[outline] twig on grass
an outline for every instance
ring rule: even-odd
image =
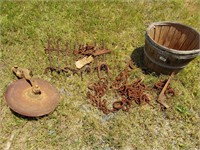
[[[13,140],[15,136],[15,133],[12,133],[9,140],[6,145],[6,146],[4,150],[9,150],[11,146]]]

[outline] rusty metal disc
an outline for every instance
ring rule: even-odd
[[[9,107],[14,111],[22,115],[32,117],[42,116],[47,114],[51,112],[55,109],[59,102],[59,98],[60,98],[58,90],[48,82],[42,79],[34,79],[37,83],[41,90],[41,94],[35,94],[32,92],[32,88],[30,84],[24,79],[21,79],[16,81],[9,85],[5,94],[6,101]]]

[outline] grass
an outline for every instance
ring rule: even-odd
[[[44,46],[46,46],[48,38],[56,40],[60,38],[63,42],[68,41],[72,43],[95,43],[100,44],[103,40],[106,46],[114,52],[106,58],[113,69],[114,77],[120,71],[115,68],[122,69],[124,65],[124,61],[128,58],[134,50],[144,45],[144,36],[146,28],[150,23],[160,21],[176,21],[193,27],[200,32],[200,23],[199,14],[200,2],[197,0],[181,0],[155,1],[151,0],[131,1],[89,1],[0,1],[1,20],[0,82],[0,149],[6,148],[6,144],[11,141],[10,149],[107,149],[105,150],[115,149],[200,149],[200,133],[199,129],[200,121],[200,86],[199,82],[200,72],[199,67],[200,59],[196,58],[182,71],[175,76],[172,85],[176,92],[176,96],[167,101],[171,107],[165,111],[161,111],[154,96],[152,102],[156,108],[147,105],[141,106],[135,105],[128,114],[120,111],[114,114],[105,115],[91,105],[86,98],[87,85],[97,79],[96,73],[93,76],[85,75],[83,81],[77,76],[56,75],[44,74],[44,70],[48,65],[48,59],[44,52]],[[11,68],[16,64],[19,66],[32,69],[35,75],[48,81],[58,88],[61,94],[61,101],[55,111],[47,116],[32,119],[21,116],[12,112],[5,103],[4,94],[8,85],[17,78],[11,73]],[[151,86],[161,78],[167,78],[163,75],[159,76],[152,74],[143,74],[140,68],[139,68],[131,74],[131,80],[138,76],[142,77],[147,85]],[[138,59],[138,63],[142,63],[142,60]]]

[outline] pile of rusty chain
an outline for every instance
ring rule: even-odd
[[[166,80],[162,80],[156,83],[155,83],[153,88],[159,91],[160,93],[161,91],[165,85],[167,81],[167,78]],[[170,82],[169,85],[167,87],[165,93],[164,91],[164,95],[167,97],[170,96],[174,96],[175,94],[174,90],[173,89],[170,85]]]
[[[148,88],[143,84],[141,79],[137,79],[136,81],[129,85],[127,83],[130,71],[134,68],[131,61],[130,61],[128,65],[115,79],[109,88],[116,91],[121,97],[121,99],[116,101],[112,104],[113,109],[109,109],[107,105],[107,102],[104,98],[102,101],[102,98],[105,94],[108,89],[108,82],[105,78],[101,79],[96,83],[95,83],[91,86],[87,87],[91,90],[87,92],[87,98],[89,98],[92,105],[96,106],[99,110],[103,111],[103,113],[107,114],[113,112],[120,111],[118,110],[128,111],[132,106],[132,102],[134,101],[139,105],[150,102],[150,100],[147,94],[145,94],[145,90]],[[103,80],[104,82],[101,81]]]
[[[150,100],[146,94],[144,94],[144,93],[147,88],[146,86],[143,82],[142,84],[142,79],[139,78],[131,84],[129,85],[124,85],[120,87],[117,91],[121,96],[125,98],[129,101],[130,101],[134,100],[136,103],[140,105],[140,104],[145,103],[143,102],[149,103]]]
[[[107,102],[104,98],[102,101],[102,98],[105,94],[108,88],[108,81],[104,78],[100,78],[98,82],[93,84],[87,87],[91,90],[87,92],[87,98],[89,98],[92,105],[98,108],[99,110],[103,111],[103,113],[107,114],[111,112],[111,111],[107,106]]]

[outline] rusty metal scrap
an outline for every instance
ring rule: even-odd
[[[108,82],[105,78],[101,78],[101,80],[100,78],[98,82],[93,84],[93,85],[88,86],[89,89],[93,91],[94,91],[93,95],[100,97],[104,96],[106,91],[108,88]]]
[[[80,69],[80,74],[82,81],[83,79],[83,74],[86,73],[92,73],[93,71],[91,65],[86,65]]]
[[[118,89],[127,83],[127,82],[129,75],[129,70],[126,68],[116,77],[111,86],[111,89]]]
[[[132,101],[134,100],[137,104],[149,103],[150,101],[150,100],[147,94],[144,93],[146,89],[147,89],[145,84],[143,82],[142,84],[142,79],[138,78],[136,81],[129,85],[124,85],[118,89],[117,90],[118,92],[121,96],[126,98],[127,100]]]
[[[128,65],[115,79],[111,84],[111,86],[108,85],[108,81],[104,78],[99,80],[98,82],[93,84],[94,85],[87,87],[91,90],[87,92],[87,96],[91,103],[104,113],[107,114],[113,112],[115,112],[121,110],[126,111],[128,112],[132,106],[132,102],[135,101],[135,103],[139,105],[150,102],[150,98],[149,97],[145,92],[147,89],[146,85],[141,81],[143,80],[139,78],[131,84],[128,85],[127,82],[129,76],[129,72],[134,68],[132,64],[130,68],[129,63]],[[109,109],[107,105],[107,100],[103,99],[104,100],[100,99],[105,95],[106,91],[111,90],[111,89],[117,92],[121,97],[121,99],[116,101],[112,103],[112,109]],[[105,84],[103,84],[99,81],[103,80]]]
[[[97,69],[98,74],[98,78],[101,78],[101,72],[100,74],[101,70],[105,70],[108,76],[110,76],[110,69],[107,63],[106,62],[102,62],[98,64]]]
[[[73,72],[73,76],[75,74],[79,75],[83,80],[83,76],[84,72],[89,73],[93,73],[96,68],[98,75],[99,78],[101,78],[101,71],[106,71],[107,74],[110,75],[110,69],[105,59],[101,62],[100,60],[98,65],[94,67],[92,66],[93,62],[90,63],[82,66],[83,67],[77,68],[73,68],[72,65],[71,67],[69,62],[70,54],[69,45],[68,41],[65,45],[65,49],[61,49],[60,42],[58,39],[53,46],[52,42],[53,43],[51,40],[48,40],[47,47],[44,48],[45,52],[48,56],[48,60],[50,64],[50,66],[46,67],[44,73],[47,73],[48,71],[52,72],[50,73],[55,72],[59,74],[62,72],[65,73]],[[98,61],[100,55],[104,57],[105,57],[106,54],[112,52],[109,50],[104,48],[104,46],[101,48],[97,48],[95,43],[95,46],[86,44],[87,45],[80,44],[78,50],[74,50],[71,52],[73,56],[73,60],[77,62],[76,63],[83,59],[83,57],[89,56],[90,57],[94,57],[94,59]],[[63,68],[61,62],[63,62],[61,59],[61,58],[64,53],[65,55],[65,65]],[[76,45],[74,45],[74,49],[76,49]],[[54,62],[53,60],[54,57]],[[55,60],[56,58],[56,62]]]
[[[48,54],[48,58],[50,65],[49,67],[45,68],[45,72],[46,74],[49,70],[51,73],[54,72],[60,73],[62,70],[60,62],[60,55],[61,51],[59,43],[60,40],[57,40],[56,45],[56,49],[54,46],[53,47],[51,42],[49,39],[48,42],[46,49],[45,47],[45,53]],[[53,62],[52,53],[54,51],[56,51],[57,55],[57,67],[53,66]]]
[[[111,51],[107,49],[103,48],[104,49],[97,49],[95,46],[86,44],[86,46],[82,45],[79,45],[79,49],[78,50],[74,50],[73,53],[75,55],[82,55],[91,56],[89,55],[96,56],[103,55],[109,53],[111,53]]]
[[[165,107],[163,108],[168,108],[169,107],[167,103],[165,101],[167,97],[167,94],[171,94],[174,95],[174,93],[173,89],[169,86],[171,81],[174,76],[174,72],[172,72],[172,73],[169,77],[167,81],[166,80],[163,85],[163,83],[161,84],[159,84],[163,86],[161,91],[158,97],[157,101],[163,106]],[[159,87],[161,87],[160,85]]]
[[[47,114],[54,110],[57,105],[58,105],[59,99],[59,93],[56,88],[46,81],[42,79],[34,78],[31,71],[29,69],[16,66],[15,65],[12,69],[13,73],[20,79],[16,81],[15,81],[10,85],[9,85],[7,90],[5,94],[6,101],[9,107],[16,112],[22,115],[32,117],[42,116]]]
[[[69,71],[73,73],[73,76],[75,74],[79,75],[78,72],[78,70],[70,67],[68,66],[66,66],[60,70],[63,72],[68,72]]]
[[[96,56],[107,54],[112,52],[111,51],[107,49],[103,49],[101,50],[97,50],[91,55]]]
[[[101,56],[103,56],[103,58],[102,62],[98,63],[100,62],[97,62],[97,70],[99,80],[101,77],[102,79],[101,75],[101,71],[106,71],[108,77],[110,77],[110,68],[106,61],[106,57],[105,54]]]
[[[169,80],[165,79],[167,80],[162,80],[156,83],[155,83],[153,88],[159,91],[160,93],[167,82]],[[170,85],[170,83],[169,83],[164,93],[166,97],[169,97],[169,95],[174,96],[175,94],[174,90]]]
[[[103,100],[101,99],[105,94],[105,93],[108,88],[108,81],[104,78],[100,78],[98,82],[93,84],[87,87],[91,90],[87,92],[87,98],[90,99],[91,104],[96,107],[100,110],[104,112],[103,113],[107,114],[111,112],[110,108],[109,110],[107,106],[107,102],[104,98]]]
[[[127,100],[127,99],[122,97],[121,100],[117,101],[116,101],[113,103],[113,107],[112,112],[115,112],[120,110],[121,108],[123,111],[127,111],[127,113],[132,106],[132,101]]]
[[[53,45],[51,40],[48,40],[47,48],[46,46],[45,48],[45,52],[48,56],[48,58],[50,65],[49,67],[46,67],[44,73],[47,73],[49,70],[52,74],[52,72],[57,72],[58,74],[62,72],[67,72],[65,73],[71,72],[78,75],[79,73],[78,74],[78,69],[75,69],[70,66],[69,65],[69,61],[68,63],[70,53],[69,50],[68,45],[70,44],[66,43],[65,47],[66,47],[65,49],[61,49],[60,44],[60,40],[57,40],[56,42],[56,46]],[[61,56],[62,52],[64,52],[65,50],[65,53],[66,63],[64,67],[61,67]],[[55,64],[53,64],[53,52],[55,51],[54,55],[56,55],[56,67]]]
[[[94,49],[90,49],[86,47],[83,47],[80,45],[78,50],[74,50],[73,53],[75,55],[84,55],[88,56],[92,55],[95,51]]]

